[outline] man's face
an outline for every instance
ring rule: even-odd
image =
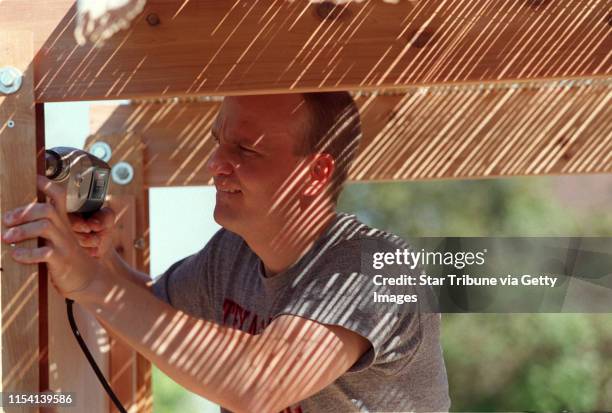
[[[230,97],[225,98],[211,131],[218,144],[206,165],[213,176],[217,191],[214,218],[219,224],[232,231],[242,235],[252,230],[280,228],[290,219],[291,211],[297,206],[307,168],[304,157],[294,155],[305,134],[309,118],[307,109],[300,94]]]

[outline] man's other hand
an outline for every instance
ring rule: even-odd
[[[107,257],[113,246],[112,237],[116,222],[116,215],[114,211],[107,207],[105,207],[85,219],[81,214],[68,214],[71,223],[71,227],[74,232],[79,243],[89,254],[90,256],[98,258]]]

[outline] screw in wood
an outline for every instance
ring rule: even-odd
[[[160,19],[158,15],[154,13],[152,13],[148,15],[147,14],[146,19],[147,23],[151,26],[156,26],[160,24]]]

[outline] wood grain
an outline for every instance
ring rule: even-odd
[[[362,95],[356,99],[361,111],[363,137],[359,153],[350,175],[352,180],[399,180],[457,178],[481,178],[528,175],[550,175],[612,172],[612,81],[595,80],[583,82],[536,82],[525,84],[485,85],[468,85],[444,87],[413,88],[405,93],[386,95]],[[119,133],[139,135],[145,145],[144,186],[207,185],[210,177],[206,169],[206,161],[214,147],[209,131],[221,101],[195,101],[144,102],[118,106],[92,106],[90,127],[101,137]]]
[[[113,154],[109,163],[111,167],[120,162],[127,162],[134,168],[135,174],[133,179],[128,185],[120,185],[110,180],[108,205],[118,214],[115,234],[114,245],[124,260],[133,267],[144,273],[149,273],[149,234],[148,211],[148,192],[143,185],[143,145],[138,135],[131,134],[106,137],[105,142],[111,146]],[[109,374],[112,386],[121,402],[129,412],[140,413],[151,413],[153,408],[151,363],[124,343],[111,336],[111,343],[109,357]],[[85,148],[90,148],[97,140],[91,138],[86,141]],[[119,411],[111,404],[110,413]]]
[[[77,46],[74,39],[75,11],[72,0],[6,0],[0,3],[0,28],[29,28],[35,32],[36,62],[36,101],[60,101],[165,96],[248,94],[293,91],[399,88],[443,83],[504,81],[519,79],[557,79],[579,77],[606,77],[612,74],[612,32],[609,4],[606,0],[531,1],[402,0],[396,5],[374,0],[331,8],[303,0],[234,0],[230,1],[208,0],[195,1],[149,0],[145,10],[128,30],[119,33],[101,48]]]
[[[16,94],[6,95],[0,94],[0,214],[37,201],[36,178],[37,140],[34,101],[34,77],[31,65],[33,54],[33,37],[30,31],[9,31],[1,30],[0,35],[0,61],[2,65],[11,66],[18,69],[24,74],[22,86]],[[39,289],[38,266],[18,264],[10,255],[12,247],[0,242],[0,353],[0,392],[39,392],[39,316],[47,317],[46,308],[39,315]],[[36,239],[17,244],[17,247],[34,248],[38,245]],[[23,404],[10,409],[14,412],[29,412],[31,408]],[[8,121],[14,122],[13,127],[9,126]],[[6,229],[3,223],[1,229],[3,233]]]

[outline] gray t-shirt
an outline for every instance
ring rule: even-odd
[[[261,261],[241,237],[225,229],[220,229],[201,251],[172,265],[153,285],[154,295],[190,315],[254,334],[260,334],[273,319],[284,314],[298,315],[324,324],[341,326],[362,336],[370,342],[371,348],[344,374],[329,386],[285,411],[304,413],[372,412],[447,411],[450,405],[446,372],[439,340],[440,314],[419,311],[419,304],[382,304],[373,301],[373,292],[389,293],[388,287],[376,286],[372,281],[371,251],[392,251],[408,247],[399,237],[364,225],[351,215],[339,214],[325,233],[305,255],[289,269],[272,277],[265,277]],[[428,292],[406,291],[424,298]]]

